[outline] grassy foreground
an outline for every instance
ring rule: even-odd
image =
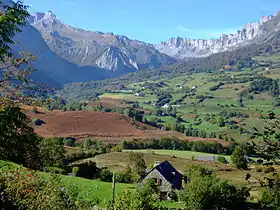
[[[97,180],[90,180],[82,178],[70,176],[63,175],[59,175],[63,184],[67,187],[73,187],[77,189],[79,193],[79,195],[78,195],[81,199],[91,201],[95,201],[97,197],[101,202],[101,206],[104,206],[106,202],[112,198],[112,183],[104,182]],[[14,169],[19,168],[24,168],[14,163],[9,162],[0,160],[0,172],[6,170]],[[133,188],[134,186],[130,184],[128,184],[116,183],[116,194],[120,193],[124,190],[126,189]],[[50,175],[50,174],[42,172],[39,172],[43,177],[47,179]]]

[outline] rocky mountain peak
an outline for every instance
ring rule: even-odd
[[[266,26],[267,23],[273,22],[274,30],[278,28],[275,24],[277,17],[280,17],[280,11],[274,16],[265,16],[261,17],[259,21],[255,22],[251,22],[243,25],[241,29],[236,31],[235,33],[227,34],[222,34],[219,38],[215,39],[204,40],[200,39],[192,39],[177,37],[173,37],[159,44],[154,45],[155,48],[162,53],[164,53],[172,57],[183,59],[193,57],[204,57],[216,53],[234,49],[251,43],[258,39],[264,38],[269,32]],[[279,20],[278,25],[279,27]]]
[[[44,13],[40,12],[35,13],[30,15],[29,22],[33,25],[43,21],[51,22],[50,23],[56,20],[57,20],[56,16],[52,11],[48,11]]]

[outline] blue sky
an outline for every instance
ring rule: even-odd
[[[60,20],[69,25],[76,27],[94,31],[111,32],[116,34],[125,35],[130,38],[152,43],[156,43],[169,39],[167,38],[179,36],[190,38],[201,38],[205,39],[218,37],[221,33],[230,33],[240,28],[245,23],[256,21],[262,16],[275,14],[280,8],[280,0],[106,0],[23,0],[26,4],[30,5],[30,13],[38,12],[53,11]]]

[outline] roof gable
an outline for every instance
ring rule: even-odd
[[[183,175],[176,170],[168,161],[163,161],[165,162],[162,162],[153,168],[152,170],[157,170],[166,180],[172,184],[174,188],[180,190],[182,187],[182,179]]]

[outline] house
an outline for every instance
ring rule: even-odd
[[[153,168],[147,171],[146,172],[145,176],[140,180],[139,184],[140,188],[144,182],[150,179],[153,179],[158,187],[158,189],[160,193],[160,197],[163,199],[170,199],[170,195],[172,195],[172,192],[178,190],[182,190],[182,183],[183,175],[176,170],[168,161],[163,161],[165,162],[157,162],[155,163]]]
[[[168,104],[163,104],[165,105],[161,107],[163,108],[169,108],[171,106]]]
[[[192,89],[193,90],[197,89],[197,86],[193,86]]]

